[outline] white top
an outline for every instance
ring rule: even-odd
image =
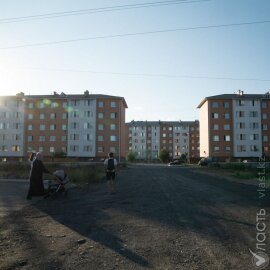
[[[106,160],[105,158],[104,165],[105,166],[109,165],[108,164],[108,162],[109,158],[107,158]],[[117,160],[114,158],[113,157],[114,163],[115,168],[118,164]]]

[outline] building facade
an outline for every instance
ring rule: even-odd
[[[93,95],[87,91],[82,95],[67,95],[63,93],[60,94],[27,96],[22,93],[20,93],[15,96],[0,96],[0,158],[4,160],[17,157],[22,159],[28,156],[28,152],[33,152],[42,151],[45,157],[51,157],[58,153],[62,153],[69,157],[101,159],[107,156],[108,152],[113,151],[116,157],[120,159],[125,157],[125,110],[127,106],[125,99],[122,97],[103,95]]]
[[[270,134],[269,130],[270,108],[270,97],[269,93],[262,95],[245,94],[240,90],[235,94],[227,94],[207,97],[200,103],[198,107],[200,111],[200,157],[216,157],[217,159],[224,160],[232,158],[255,158],[264,155],[269,156],[269,144]]]
[[[160,151],[164,149],[168,151],[171,159],[175,159],[180,158],[183,153],[189,158],[199,158],[199,121],[181,121],[177,122],[163,121],[132,121],[126,124],[127,143],[128,147],[127,151],[131,151],[135,153],[137,159],[146,160],[151,160],[158,159]]]

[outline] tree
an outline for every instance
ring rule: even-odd
[[[167,150],[163,149],[162,149],[159,154],[159,158],[161,161],[161,162],[165,163],[169,161],[169,152]]]
[[[136,155],[133,151],[129,151],[127,155],[127,161],[132,162],[135,160],[136,156]]]

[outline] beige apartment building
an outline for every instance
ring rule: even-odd
[[[225,94],[207,97],[198,105],[200,113],[200,157],[214,157],[220,160],[228,160],[232,158],[242,159],[251,158],[257,158],[265,155],[269,157],[270,123],[270,96],[269,92],[265,94],[245,94],[240,90],[233,94]]]
[[[158,159],[160,150],[164,149],[168,151],[171,159],[178,159],[182,154],[186,154],[188,158],[193,159],[199,158],[199,121],[132,121],[126,124],[126,142],[128,146],[127,152],[131,151],[135,153],[137,159],[145,160],[146,159],[151,160]]]
[[[90,159],[99,160],[105,158],[110,151],[114,152],[116,156],[120,160],[125,157],[125,110],[127,106],[125,99],[121,97],[105,95],[93,95],[86,91],[81,95],[67,95],[63,93],[59,94],[55,92],[53,95],[25,95],[21,92],[15,96],[0,96],[0,158],[4,161],[14,159],[24,159],[28,157],[29,152],[43,151],[45,157],[51,157],[58,153],[64,153],[66,156],[80,158],[86,160]]]

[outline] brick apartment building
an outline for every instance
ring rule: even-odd
[[[136,159],[148,159],[152,160],[158,158],[161,149],[165,149],[169,152],[171,160],[178,158],[183,154],[187,154],[188,158],[199,158],[199,121],[178,121],[173,122],[161,121],[132,121],[126,124],[126,129],[127,139],[126,145],[129,145],[127,150],[136,153]]]
[[[245,94],[240,90],[235,94],[226,94],[207,97],[198,105],[200,112],[200,157],[214,157],[220,160],[228,160],[231,158],[255,158],[259,157],[263,154],[269,157],[270,153],[269,145],[270,135],[270,93],[262,94]]]
[[[20,93],[15,96],[0,96],[0,157],[3,161],[13,159],[23,159],[27,157],[29,152],[36,151],[42,151],[45,157],[50,157],[57,153],[63,152],[69,157],[88,158],[99,159],[104,158],[108,152],[113,151],[118,159],[125,157],[125,110],[127,106],[125,99],[121,97],[105,95],[93,95],[87,91],[82,95],[67,95],[63,93],[50,95],[31,95],[27,96],[22,93]]]

